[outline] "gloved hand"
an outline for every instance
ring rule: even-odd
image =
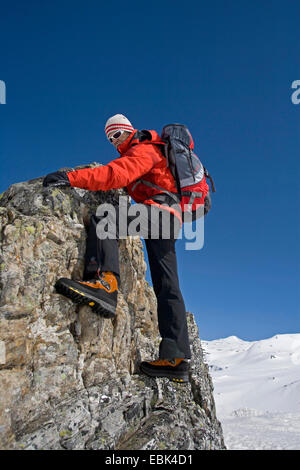
[[[70,186],[70,182],[68,178],[67,173],[63,171],[56,171],[58,172],[51,173],[46,176],[43,181],[43,185],[44,187],[53,186]]]

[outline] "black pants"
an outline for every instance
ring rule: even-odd
[[[159,350],[160,359],[183,358],[191,358],[188,334],[185,305],[179,285],[175,245],[179,227],[177,218],[171,214],[170,219],[171,225],[169,238],[164,238],[163,217],[159,217],[158,229],[159,239],[154,239],[150,231],[153,220],[153,207],[151,211],[149,206],[145,205],[147,208],[146,235],[145,239],[154,291],[157,298],[157,307],[159,331],[162,338]],[[88,233],[85,262],[84,280],[93,278],[97,270],[113,272],[120,282],[119,255],[118,247],[119,229],[119,219],[117,210],[115,222],[116,238],[99,239],[96,232],[97,226],[104,219],[95,215],[91,217]],[[128,216],[128,226],[135,217]],[[159,215],[165,214],[165,210],[158,209]],[[158,223],[156,218],[154,223]]]

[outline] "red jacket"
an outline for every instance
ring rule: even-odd
[[[150,198],[163,191],[146,185],[142,183],[136,184],[136,180],[142,177],[142,179],[148,181],[173,193],[177,193],[175,182],[170,170],[166,164],[166,160],[157,144],[164,144],[158,134],[154,131],[148,131],[150,140],[145,140],[141,142],[137,139],[137,130],[134,130],[126,140],[117,148],[121,156],[106,165],[94,168],[87,168],[68,172],[68,176],[71,186],[85,189],[93,191],[127,188],[129,194],[135,202],[140,203],[160,205]],[[181,220],[180,212],[163,205],[161,207],[173,213]]]

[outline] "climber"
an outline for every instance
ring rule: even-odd
[[[143,361],[140,366],[141,372],[154,377],[166,377],[177,382],[189,382],[189,360],[191,356],[189,341],[185,306],[179,284],[175,244],[182,221],[180,211],[176,210],[173,197],[177,192],[175,182],[160,147],[161,139],[155,131],[137,131],[125,116],[118,114],[107,120],[105,127],[105,132],[108,139],[121,155],[106,165],[93,168],[86,168],[68,172],[60,171],[47,175],[43,182],[43,186],[68,186],[81,188],[92,191],[126,188],[128,193],[134,201],[145,206],[149,215],[147,222],[149,236],[145,239],[154,291],[157,299],[157,309],[159,330],[161,337],[158,360],[152,361]],[[89,305],[94,311],[107,318],[113,318],[115,314],[120,277],[118,247],[117,238],[100,239],[97,235],[97,225],[101,218],[92,214],[88,231],[83,280],[77,281],[61,277],[56,283],[56,290],[76,303]],[[163,218],[159,218],[159,238],[151,238],[151,224],[153,209],[162,213],[168,212],[171,227],[169,239],[163,235]],[[166,189],[162,205],[161,192],[157,187]],[[143,175],[143,182],[138,181]],[[116,223],[118,235],[118,218]]]

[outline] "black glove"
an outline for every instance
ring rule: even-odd
[[[51,173],[46,176],[43,181],[43,185],[44,187],[51,186],[70,186],[70,182],[68,178],[67,173],[63,171],[56,171],[58,172]]]

